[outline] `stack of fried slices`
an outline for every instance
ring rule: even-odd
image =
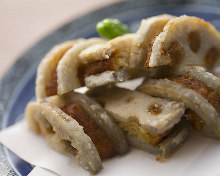
[[[36,81],[36,101],[30,102],[26,108],[26,119],[31,130],[44,136],[50,146],[56,150],[72,157],[85,169],[94,174],[100,171],[103,167],[101,161],[115,156],[127,153],[130,146],[144,150],[156,155],[156,159],[160,161],[168,157],[173,153],[184,143],[191,132],[210,137],[220,139],[220,79],[211,73],[215,67],[220,65],[220,33],[209,23],[196,17],[183,16],[177,17],[166,14],[143,19],[137,32],[117,37],[111,40],[106,40],[101,38],[79,39],[62,43],[52,48],[39,64]],[[73,90],[86,86],[89,90],[84,94],[78,93]],[[120,88],[118,82],[127,84],[135,89]],[[138,85],[127,80],[142,78],[142,82]]]

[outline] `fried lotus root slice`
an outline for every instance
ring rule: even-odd
[[[115,87],[103,87],[101,91],[99,90],[90,90],[89,95],[98,101],[102,103],[107,111],[112,114],[119,126],[124,131],[129,142],[133,146],[140,149],[145,150],[151,153],[161,155],[161,158],[167,157],[170,150],[170,154],[174,152],[176,148],[184,142],[188,135],[188,130],[184,130],[184,137],[178,140],[172,139],[174,140],[164,143],[171,134],[174,133],[178,136],[177,131],[175,126],[180,123],[181,118],[184,113],[184,108],[183,103],[180,103],[159,98],[155,98],[137,91],[132,91],[127,89]]]
[[[185,15],[171,19],[165,26],[163,30],[155,39],[152,43],[151,48],[151,53],[148,53],[148,57],[144,67],[153,67],[163,65],[200,65],[209,67],[216,66],[220,65],[219,53],[220,47],[220,35],[214,26],[207,22],[199,18]]]
[[[155,16],[145,19],[143,19],[139,28],[137,32],[135,33],[137,34],[133,41],[131,52],[130,63],[131,67],[135,67],[138,65],[140,66],[138,67],[143,67],[143,65],[146,60],[149,43],[155,36],[156,35],[163,31],[163,27],[166,25],[169,20],[175,17],[171,15],[165,14],[161,15]]]
[[[80,39],[72,41],[67,41],[58,45],[54,46],[41,61],[38,67],[36,81],[36,87],[35,89],[36,93],[36,97],[38,101],[47,97],[47,86],[52,79],[53,73],[56,69],[58,63],[66,51],[68,50],[76,44],[82,41],[84,39]],[[55,91],[56,93],[56,90],[52,91],[54,92]]]
[[[95,98],[103,104],[105,109],[114,116],[115,120],[121,122],[128,122],[132,121],[136,122],[143,128],[151,132],[159,134],[164,132],[170,129],[179,122],[185,110],[184,105],[185,104],[174,101],[171,101],[160,98],[156,98],[146,94],[136,91],[132,91],[124,88],[115,87],[108,89],[99,94],[94,91],[89,93],[91,97],[93,93]]]
[[[26,108],[25,115],[29,126],[32,131],[42,133],[46,138],[49,144],[55,149],[72,157],[76,159],[83,168],[89,171],[94,174],[102,169],[102,165],[101,160],[95,146],[94,145],[89,136],[86,135],[83,130],[83,127],[78,124],[78,122],[58,108],[58,107],[47,102],[30,102]]]
[[[200,81],[204,83],[210,88],[217,92],[220,96],[220,78],[216,76],[211,73],[204,70],[205,69],[197,66],[159,66],[161,67],[148,68],[146,71],[147,74],[146,74],[145,78],[149,78],[153,79],[156,78],[175,78],[182,75],[188,76]],[[149,71],[149,75],[148,73]],[[151,73],[153,74],[150,74]]]
[[[57,69],[57,85],[58,83],[57,91],[59,95],[61,95],[70,91],[76,88],[83,87],[81,79],[80,70],[79,70],[82,63],[79,56],[80,52],[89,47],[93,45],[98,45],[106,43],[106,40],[99,38],[93,38],[85,40],[76,46],[67,51],[58,64]]]
[[[166,65],[163,69],[165,70],[160,74],[166,75],[164,76],[173,78],[176,77],[183,75],[185,75],[191,77],[204,83],[210,88],[215,91],[220,95],[220,78],[198,67],[194,66],[179,66],[181,67],[172,66],[168,67]]]
[[[130,70],[129,63],[130,54],[132,42],[134,38],[135,34],[126,34],[126,35],[115,38],[102,45],[94,45],[82,51],[80,54],[81,61],[84,63],[84,71],[85,71],[83,75],[85,80],[85,85],[88,87],[95,87],[112,83],[124,81],[130,78],[132,70]]]
[[[140,91],[149,94],[153,96],[179,101],[184,103],[186,107],[190,109],[198,115],[205,123],[204,129],[201,129],[201,133],[202,133],[208,136],[212,136],[213,134],[213,137],[219,138],[220,134],[220,120],[219,115],[216,108],[205,97],[200,94],[201,92],[205,92],[205,86],[201,89],[195,90],[189,88],[182,84],[177,82],[177,81],[166,79],[149,79],[144,82],[138,89]],[[207,132],[210,134],[205,134]],[[198,91],[202,91],[200,92],[196,92]],[[215,99],[213,100],[216,100],[216,96]],[[206,129],[209,128],[209,130]],[[203,83],[198,83],[201,84]],[[218,99],[217,102],[219,101]]]
[[[83,94],[72,92],[65,95],[60,96],[56,96],[50,99],[50,102],[57,105],[58,106],[64,106],[64,105],[72,102],[76,102],[82,107],[84,111],[88,113],[89,117],[95,121],[99,128],[103,130],[110,138],[114,146],[115,151],[119,154],[124,154],[128,152],[128,145],[123,133],[121,130],[104,109],[103,107],[94,101],[94,100]]]
[[[114,117],[119,126],[125,133],[129,135],[137,138],[148,144],[153,145],[159,143],[162,138],[167,135],[174,126],[179,122],[181,118],[184,113],[184,107],[183,103],[179,103],[174,101],[170,101],[159,98],[155,98],[137,91],[132,91],[127,89],[115,87],[104,87],[105,91],[100,91],[92,90],[88,93],[103,105],[106,110]]]

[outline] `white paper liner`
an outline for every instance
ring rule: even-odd
[[[110,176],[117,175],[124,176],[147,175],[159,176],[163,175],[176,176],[182,175],[193,176],[197,175],[202,176],[220,175],[220,169],[219,165],[220,161],[220,141],[213,139],[192,135],[191,135],[188,141],[174,154],[167,160],[161,163],[156,161],[154,156],[144,151],[133,149],[127,154],[123,156],[118,156],[103,162],[104,168],[97,176]],[[39,167],[45,168],[63,176],[77,175],[82,176],[88,176],[91,175],[68,157],[57,152],[50,148],[42,136],[39,136],[33,133],[28,129],[26,121],[22,121],[0,132],[0,142],[6,146],[17,155],[30,163]]]

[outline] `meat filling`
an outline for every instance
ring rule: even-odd
[[[114,65],[112,61],[112,59],[105,59],[103,60],[102,60],[94,62],[91,63],[86,66],[83,66],[79,67],[78,72],[78,77],[82,86],[86,85],[84,80],[86,76],[94,75],[100,73],[104,72],[108,70],[110,71],[114,71],[115,70]]]
[[[112,59],[105,59],[103,60],[97,61],[89,64],[85,69],[85,72],[84,73],[86,76],[93,75],[100,73],[101,73],[108,70],[112,71],[116,70],[114,68],[114,63],[113,65]]]
[[[76,103],[65,106],[66,107],[60,108],[66,113],[76,120],[81,126],[83,126],[84,131],[91,139],[96,147],[97,150],[102,160],[113,157],[115,154],[114,148],[112,142],[105,132],[102,131],[91,118],[90,119],[88,115],[85,111],[84,113],[83,109]]]
[[[82,86],[86,85],[85,84],[84,81],[84,77],[86,76],[93,75],[104,72],[105,71],[110,70],[108,71],[113,71],[115,70],[114,65],[112,61],[112,59],[103,59],[105,60],[98,61],[91,63],[87,66],[83,66],[78,69],[78,77]],[[57,94],[57,74],[56,67],[52,73],[51,79],[49,83],[47,84],[46,89],[46,95],[49,97]]]
[[[220,98],[218,94],[213,90],[209,88],[206,84],[200,81],[189,76],[183,75],[176,78],[170,78],[170,80],[181,84],[188,88],[193,90],[195,91],[202,96],[212,105],[219,115],[220,117]]]
[[[52,73],[51,79],[49,83],[47,84],[46,89],[46,95],[49,96],[47,97],[52,96],[57,94],[57,74],[56,67],[55,69]]]

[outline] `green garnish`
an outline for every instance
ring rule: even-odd
[[[116,19],[104,19],[104,20],[97,23],[96,28],[100,36],[110,39],[112,39],[119,36],[123,35],[127,33],[130,33],[130,30],[126,24],[124,24],[118,20]]]

